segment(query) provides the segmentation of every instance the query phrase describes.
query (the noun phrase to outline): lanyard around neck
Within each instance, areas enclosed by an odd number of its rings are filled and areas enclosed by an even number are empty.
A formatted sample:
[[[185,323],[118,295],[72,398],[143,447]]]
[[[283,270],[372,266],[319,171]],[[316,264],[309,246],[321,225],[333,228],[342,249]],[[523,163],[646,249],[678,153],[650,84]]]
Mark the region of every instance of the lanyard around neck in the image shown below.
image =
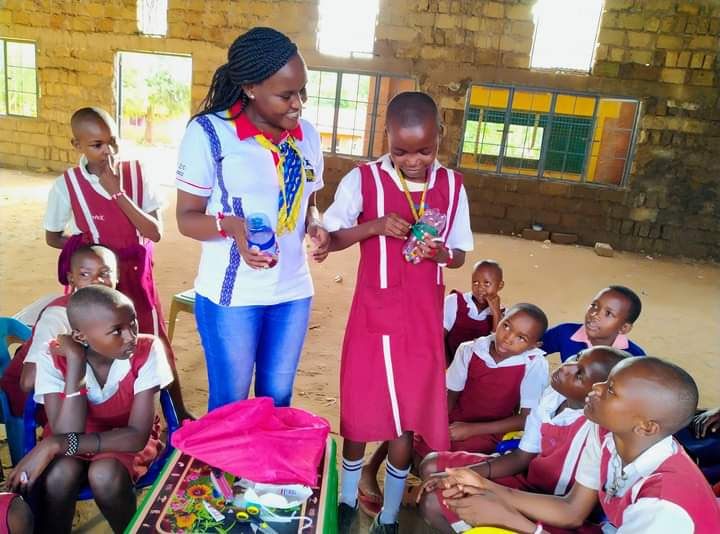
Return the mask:
[[[415,221],[416,223],[423,216],[425,209],[426,196],[429,184],[429,176],[425,181],[420,203],[418,210],[416,208],[408,187],[407,182],[402,172],[399,167],[396,167],[396,171],[401,183],[402,188],[408,202]]]

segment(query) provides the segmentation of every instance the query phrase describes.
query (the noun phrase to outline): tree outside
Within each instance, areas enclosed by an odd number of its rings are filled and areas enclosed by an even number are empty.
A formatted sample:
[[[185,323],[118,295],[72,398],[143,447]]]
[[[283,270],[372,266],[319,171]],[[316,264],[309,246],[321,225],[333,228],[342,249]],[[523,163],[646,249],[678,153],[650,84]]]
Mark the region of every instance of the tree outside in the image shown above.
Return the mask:
[[[162,145],[169,146],[177,146],[181,139],[185,124],[190,116],[191,59],[187,57],[127,52],[121,52],[119,57],[120,73],[120,113],[121,137],[139,144],[150,146]]]

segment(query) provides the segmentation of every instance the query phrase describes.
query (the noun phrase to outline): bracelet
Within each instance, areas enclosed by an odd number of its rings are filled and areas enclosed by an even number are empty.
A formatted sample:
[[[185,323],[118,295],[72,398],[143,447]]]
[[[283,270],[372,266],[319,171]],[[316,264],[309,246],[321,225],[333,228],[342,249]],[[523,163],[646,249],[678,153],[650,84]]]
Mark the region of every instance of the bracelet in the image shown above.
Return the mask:
[[[82,388],[77,391],[72,393],[67,394],[63,392],[59,394],[62,399],[64,399],[71,398],[81,396],[86,396],[88,392],[87,388]]]
[[[70,432],[65,435],[66,439],[67,447],[64,454],[66,456],[73,456],[78,453],[79,447],[79,434],[75,432]]]
[[[538,522],[536,525],[536,528],[533,534],[542,534],[544,528],[542,524]]]
[[[94,454],[98,454],[100,452],[101,448],[101,437],[99,432],[95,432],[94,434],[96,438],[96,449]]]
[[[125,196],[125,194],[123,190],[121,190],[111,195],[111,199],[113,200],[117,200],[121,197]]]
[[[227,238],[228,234],[222,229],[221,222],[225,217],[225,214],[221,212],[218,212],[215,217],[216,227],[218,232],[223,238]]]

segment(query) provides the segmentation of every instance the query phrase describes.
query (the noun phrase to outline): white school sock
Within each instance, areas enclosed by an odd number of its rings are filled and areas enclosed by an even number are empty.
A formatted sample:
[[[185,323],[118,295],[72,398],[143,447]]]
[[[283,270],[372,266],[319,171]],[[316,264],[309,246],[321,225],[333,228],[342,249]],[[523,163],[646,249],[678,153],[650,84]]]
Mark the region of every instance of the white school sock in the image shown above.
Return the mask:
[[[358,488],[364,459],[354,460],[349,460],[343,457],[342,462],[342,471],[339,501],[353,507],[357,505]]]
[[[384,487],[384,500],[382,509],[379,518],[379,523],[386,524],[391,524],[396,523],[403,496],[407,477],[411,467],[402,470],[397,468],[388,461],[386,463],[386,473]]]

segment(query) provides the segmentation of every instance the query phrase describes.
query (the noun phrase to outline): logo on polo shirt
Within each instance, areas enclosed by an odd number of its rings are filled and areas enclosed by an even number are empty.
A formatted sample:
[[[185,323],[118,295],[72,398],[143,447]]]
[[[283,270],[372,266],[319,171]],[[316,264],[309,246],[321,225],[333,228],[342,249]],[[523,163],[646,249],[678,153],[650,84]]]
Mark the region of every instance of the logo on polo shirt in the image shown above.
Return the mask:
[[[306,180],[308,182],[313,182],[316,180],[316,176],[313,168],[309,161],[307,159],[303,158],[304,168],[305,168]]]
[[[93,214],[92,217],[93,220],[104,221],[104,215],[102,214]]]
[[[182,163],[179,163],[177,168],[176,175],[180,177],[184,177],[184,172],[186,168],[186,165]]]

